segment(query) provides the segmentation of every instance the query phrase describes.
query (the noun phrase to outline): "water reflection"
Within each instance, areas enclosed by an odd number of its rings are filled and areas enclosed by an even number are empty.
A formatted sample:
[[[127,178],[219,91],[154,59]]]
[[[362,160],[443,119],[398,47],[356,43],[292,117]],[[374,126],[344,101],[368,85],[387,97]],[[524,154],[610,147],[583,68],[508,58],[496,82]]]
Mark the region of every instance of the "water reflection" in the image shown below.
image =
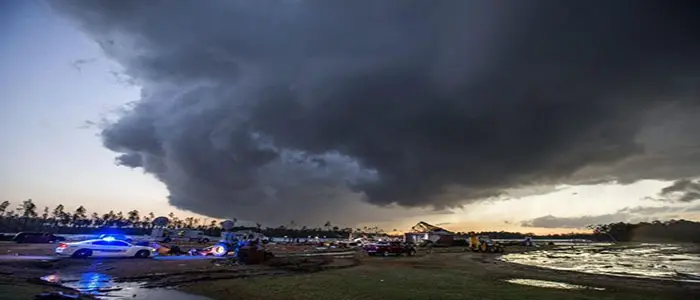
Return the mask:
[[[603,288],[597,288],[585,286],[559,282],[547,281],[543,280],[527,279],[509,279],[504,281],[511,283],[530,286],[550,288],[576,290],[588,289],[597,290],[606,290]]]
[[[143,288],[141,283],[116,283],[111,276],[102,273],[92,272],[88,272],[74,275],[62,274],[51,274],[40,278],[45,281],[61,285],[78,291],[82,294],[87,294],[99,299],[159,299],[182,300],[212,300],[205,297],[187,294],[176,290],[163,288]]]
[[[601,274],[625,276],[670,279],[684,281],[700,282],[700,255],[696,253],[691,253],[681,245],[653,244],[642,244],[631,246],[608,246],[594,245],[582,247],[566,247],[547,251],[547,250],[505,255],[501,258],[506,261],[555,269]]]

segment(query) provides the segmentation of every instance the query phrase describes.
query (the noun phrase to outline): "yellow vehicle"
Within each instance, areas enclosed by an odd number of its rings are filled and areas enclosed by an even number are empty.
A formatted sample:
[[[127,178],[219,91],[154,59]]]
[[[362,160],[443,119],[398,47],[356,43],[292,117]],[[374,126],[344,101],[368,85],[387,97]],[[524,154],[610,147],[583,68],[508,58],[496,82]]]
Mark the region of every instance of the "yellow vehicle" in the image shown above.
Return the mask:
[[[494,253],[504,253],[504,248],[502,244],[494,241],[487,236],[482,235],[478,236],[471,234],[470,239],[469,247],[473,252]]]

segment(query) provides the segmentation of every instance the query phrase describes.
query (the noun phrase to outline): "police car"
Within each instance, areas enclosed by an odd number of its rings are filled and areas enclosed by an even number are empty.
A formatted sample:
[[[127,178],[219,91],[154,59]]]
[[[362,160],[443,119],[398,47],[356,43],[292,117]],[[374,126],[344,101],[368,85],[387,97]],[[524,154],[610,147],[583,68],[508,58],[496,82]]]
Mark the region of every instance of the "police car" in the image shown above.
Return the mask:
[[[107,238],[79,241],[81,242],[63,243],[59,244],[55,251],[56,254],[63,256],[80,257],[84,258],[89,257],[128,257],[147,258],[156,252],[154,247],[134,245],[122,240],[117,240],[111,237],[105,237]]]

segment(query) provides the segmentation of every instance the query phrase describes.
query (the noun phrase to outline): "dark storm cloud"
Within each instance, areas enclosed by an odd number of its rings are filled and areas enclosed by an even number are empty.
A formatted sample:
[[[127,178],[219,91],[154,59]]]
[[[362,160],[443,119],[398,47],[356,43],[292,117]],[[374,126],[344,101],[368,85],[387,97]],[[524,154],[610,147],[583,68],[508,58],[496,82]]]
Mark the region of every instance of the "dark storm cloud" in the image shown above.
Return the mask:
[[[696,2],[672,1],[374,1],[364,0],[340,1],[74,1],[50,1],[57,10],[75,19],[144,90],[141,101],[102,131],[105,146],[121,154],[119,162],[131,167],[140,166],[167,184],[174,205],[212,216],[245,214],[247,219],[277,222],[289,220],[323,222],[330,214],[352,221],[382,214],[362,202],[439,209],[504,194],[508,189],[564,183],[583,184],[618,177],[631,181],[652,176],[674,177],[673,169],[631,176],[655,157],[648,147],[656,138],[638,138],[656,117],[652,112],[669,107],[668,113],[696,110],[700,46],[694,29],[699,27]],[[664,154],[661,167],[678,165],[676,149],[659,148]],[[688,157],[700,152],[686,147]]]
[[[682,179],[675,182],[669,186],[665,187],[660,191],[658,200],[664,201],[675,202],[692,202],[700,199],[700,181],[696,180],[686,179]]]

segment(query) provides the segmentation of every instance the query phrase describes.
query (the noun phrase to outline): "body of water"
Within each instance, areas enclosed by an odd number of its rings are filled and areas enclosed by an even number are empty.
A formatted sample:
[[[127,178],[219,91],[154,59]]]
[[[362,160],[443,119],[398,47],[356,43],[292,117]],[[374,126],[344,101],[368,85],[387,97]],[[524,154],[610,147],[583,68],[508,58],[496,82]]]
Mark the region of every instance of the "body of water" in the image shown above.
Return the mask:
[[[82,294],[86,294],[98,299],[158,299],[181,300],[211,300],[210,298],[186,293],[172,289],[164,288],[144,288],[142,283],[116,283],[111,276],[104,274],[92,272],[77,274],[53,274],[42,277],[41,279],[47,282],[58,284],[68,288],[74,289]]]
[[[505,261],[554,269],[575,271],[587,273],[666,279],[696,282],[700,283],[700,254],[695,247],[672,244],[643,244],[624,246],[605,244],[590,244],[585,246],[569,247],[563,247],[550,250],[542,250],[523,253],[505,254],[501,259]]]

